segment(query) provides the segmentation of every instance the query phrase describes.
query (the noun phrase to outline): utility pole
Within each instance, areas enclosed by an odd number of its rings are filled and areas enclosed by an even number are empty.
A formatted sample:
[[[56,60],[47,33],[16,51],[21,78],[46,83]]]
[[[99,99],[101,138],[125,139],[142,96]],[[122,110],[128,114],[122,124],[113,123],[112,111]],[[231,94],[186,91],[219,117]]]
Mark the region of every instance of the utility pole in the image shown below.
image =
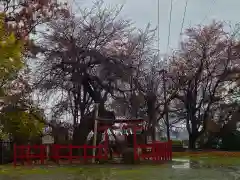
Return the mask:
[[[94,133],[93,142],[93,146],[96,147],[97,141],[97,134],[98,120],[98,116],[99,104],[97,103],[95,103],[94,116]],[[93,156],[94,158],[92,159],[92,163],[96,163],[95,162],[96,148],[93,148]]]
[[[165,117],[165,121],[167,129],[167,138],[169,142],[170,140],[170,131],[169,118],[169,114],[168,116],[169,112],[167,99],[166,88],[166,77],[165,73],[166,73],[165,69],[163,69],[162,72],[163,87],[164,95],[164,105]]]

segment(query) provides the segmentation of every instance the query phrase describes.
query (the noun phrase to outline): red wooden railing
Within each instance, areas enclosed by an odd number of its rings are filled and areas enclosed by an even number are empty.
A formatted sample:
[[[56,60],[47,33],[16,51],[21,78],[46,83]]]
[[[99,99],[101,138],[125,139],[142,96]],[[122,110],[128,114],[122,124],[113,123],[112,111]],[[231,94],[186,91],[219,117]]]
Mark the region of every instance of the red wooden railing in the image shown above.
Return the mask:
[[[65,159],[69,160],[70,164],[74,159],[83,159],[84,163],[85,162],[89,159],[97,158],[100,159],[107,159],[108,157],[108,153],[105,145],[92,146],[88,145],[78,146],[66,145],[68,146],[60,145],[53,145],[53,152],[54,152],[52,157],[54,158],[58,163],[60,159]],[[83,149],[83,155],[81,156],[73,156],[72,151],[74,149]],[[87,149],[98,149],[98,153],[94,156],[92,155],[88,155],[87,153]],[[69,155],[61,155],[59,152],[60,149],[68,149],[69,151]],[[105,149],[105,151],[102,150]]]
[[[18,146],[14,144],[14,165],[15,167],[18,160],[22,162],[28,162],[28,164],[31,164],[33,159],[39,159],[41,160],[41,164],[43,164],[45,159],[46,159],[46,146],[42,145],[18,145]],[[33,151],[41,151],[38,153],[33,153]]]
[[[103,159],[108,160],[108,145],[106,140],[105,143],[97,146],[83,145],[84,146],[62,145],[55,144],[50,146],[50,157],[48,158],[54,159],[58,164],[59,161],[64,159],[69,161],[70,164],[74,160],[79,160],[86,163],[90,159],[97,158],[101,160]],[[150,144],[146,144],[140,145],[135,144],[134,149],[134,155],[135,159],[145,160],[160,161],[167,161],[172,159],[172,142],[171,141],[167,142],[154,142]],[[20,146],[14,145],[14,166],[16,166],[18,162],[27,162],[30,166],[34,160],[40,160],[41,164],[45,164],[48,157],[46,153],[47,147],[46,145],[30,145]],[[74,156],[72,152],[73,149],[83,149],[83,156]],[[98,149],[98,153],[94,156],[92,155],[88,155],[87,150],[90,149],[94,149],[94,148]],[[143,149],[149,149],[151,152],[143,153],[139,153],[138,148]],[[68,149],[68,154],[61,155],[60,151],[62,149]]]
[[[31,165],[33,160],[40,160],[41,164],[45,164],[47,158],[54,159],[58,164],[61,159],[67,159],[71,164],[73,160],[78,160],[86,162],[90,159],[97,158],[101,160],[103,159],[107,160],[108,156],[108,136],[107,131],[105,131],[105,143],[95,146],[85,145],[81,146],[65,145],[60,145],[56,144],[50,145],[50,157],[47,157],[47,145],[14,145],[14,166],[16,166],[18,162],[26,162]],[[150,144],[143,144],[141,145],[137,144],[136,130],[139,128],[137,126],[133,128],[134,140],[134,159],[146,159],[156,161],[163,161],[172,159],[172,141],[166,142],[154,142]],[[82,149],[83,151],[82,156],[73,156],[73,149]],[[94,148],[98,150],[96,156],[88,155],[87,150],[89,149],[93,150]],[[150,149],[150,153],[139,153],[138,148],[143,149]],[[59,152],[63,149],[68,150],[68,153],[63,155]]]
[[[69,160],[69,163],[72,163],[72,160],[78,160],[82,159],[85,162],[90,159],[96,158],[101,159],[107,159],[108,157],[107,147],[106,144],[104,145],[101,144],[97,146],[92,146],[86,145],[80,146],[66,145],[62,145],[54,144],[50,146],[50,154],[49,158],[54,159],[58,164],[60,160],[65,159]],[[36,159],[41,160],[41,164],[44,164],[46,159],[48,158],[46,153],[47,147],[46,145],[30,145],[20,146],[14,145],[14,166],[16,166],[18,161],[19,162],[27,162],[29,165],[33,163],[31,162]],[[74,156],[72,152],[73,149],[83,149],[83,155],[81,156]],[[87,150],[90,149],[94,149],[95,147],[96,151],[98,148],[98,152],[95,156],[91,155],[88,155]],[[68,155],[62,155],[58,152],[62,149],[66,149],[70,152],[69,153]],[[35,152],[39,150],[39,153]]]
[[[135,144],[134,148],[134,158],[137,159],[151,160],[156,161],[167,161],[172,160],[172,142],[170,141],[168,142],[154,142],[150,144],[146,144],[140,145]],[[143,149],[147,149],[150,151],[139,153],[138,148],[139,150],[139,148],[143,150]]]

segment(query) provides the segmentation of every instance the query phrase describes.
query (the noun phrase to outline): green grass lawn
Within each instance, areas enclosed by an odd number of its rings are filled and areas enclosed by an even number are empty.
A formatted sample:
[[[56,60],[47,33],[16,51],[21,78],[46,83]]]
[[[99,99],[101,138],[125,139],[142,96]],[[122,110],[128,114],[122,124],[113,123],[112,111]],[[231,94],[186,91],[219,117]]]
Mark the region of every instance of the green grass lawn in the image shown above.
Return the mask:
[[[175,164],[176,165],[181,165],[183,162],[173,162],[160,165],[137,165],[133,166],[115,165],[94,165],[82,166],[84,165],[72,166],[68,165],[64,166],[20,166],[15,168],[11,165],[4,166],[0,166],[0,179],[7,180],[108,180],[164,180],[183,180],[187,179],[196,180],[214,180],[218,179],[225,180],[236,179],[240,178],[240,157],[216,157],[212,155],[204,155],[193,156],[191,155],[179,155],[175,157],[179,159],[190,160],[189,167],[184,167],[176,168]],[[200,163],[196,165],[196,163],[191,164],[191,161]]]
[[[143,166],[133,167],[129,166],[121,167],[120,166],[115,168],[107,166],[105,167],[99,167],[93,166],[95,167],[51,167],[45,168],[41,167],[35,168],[18,168],[14,169],[10,167],[6,168],[1,172],[0,179],[9,180],[57,180],[108,180],[147,180],[183,180],[187,179],[196,180],[202,179],[203,180],[211,180],[216,179],[227,180],[232,179],[235,175],[226,170],[206,169],[173,169],[169,167],[165,166]]]

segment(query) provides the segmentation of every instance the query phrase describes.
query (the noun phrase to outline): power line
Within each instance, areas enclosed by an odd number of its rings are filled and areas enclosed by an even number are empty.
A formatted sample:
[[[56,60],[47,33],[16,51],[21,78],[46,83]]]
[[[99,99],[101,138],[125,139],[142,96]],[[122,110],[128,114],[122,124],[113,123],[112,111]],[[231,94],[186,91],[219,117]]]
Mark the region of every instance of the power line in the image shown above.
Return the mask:
[[[172,13],[173,5],[173,0],[171,0],[170,10],[169,13],[169,17],[168,30],[168,34],[167,49],[167,54],[168,52],[170,42],[171,30]]]
[[[181,26],[179,37],[179,45],[180,45],[182,34],[183,28],[185,21],[186,14],[187,10],[187,8],[189,0],[186,0],[185,4],[183,17],[182,21]]]
[[[185,22],[186,13],[189,0],[186,0],[186,3],[185,4],[183,17],[181,25],[180,34],[182,34],[183,27]]]
[[[200,24],[204,24],[202,23],[207,19],[209,14],[211,13],[212,9],[212,8],[216,2],[216,0],[212,0],[212,2],[211,0],[212,4],[209,9],[209,12],[208,12],[200,23]]]
[[[167,136],[169,141],[170,139],[170,135],[169,120],[168,105],[167,101],[166,86],[165,68],[163,70],[163,77],[162,75],[163,80],[163,84],[164,98],[164,104],[165,118],[165,122],[167,130]],[[171,28],[172,14],[173,4],[173,0],[171,0],[171,2],[169,16],[168,33],[167,49],[165,50],[167,50],[166,54],[168,54],[169,44],[170,44]],[[167,65],[167,62],[164,62],[164,65]]]
[[[160,47],[160,0],[158,0],[157,9],[157,30],[158,28],[157,36],[158,40],[157,41],[158,45],[157,46],[158,54],[157,52],[158,59],[159,61]]]

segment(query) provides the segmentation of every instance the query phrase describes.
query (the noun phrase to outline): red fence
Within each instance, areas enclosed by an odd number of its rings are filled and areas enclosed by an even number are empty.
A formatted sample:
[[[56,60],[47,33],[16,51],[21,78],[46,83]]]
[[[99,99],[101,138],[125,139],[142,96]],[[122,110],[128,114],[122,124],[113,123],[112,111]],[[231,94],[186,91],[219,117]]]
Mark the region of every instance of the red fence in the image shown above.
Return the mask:
[[[154,142],[150,144],[136,145],[135,144],[134,157],[136,159],[152,160],[155,161],[163,161],[172,160],[172,142],[170,141],[168,142]],[[139,153],[138,149],[141,149],[142,151],[142,153]],[[144,149],[147,151],[143,152],[143,150]]]
[[[108,154],[107,149],[105,145],[92,146],[86,145],[81,146],[65,145],[61,145],[53,144],[55,145],[51,145],[49,149],[50,150],[49,154],[51,155],[47,158],[47,146],[45,145],[30,145],[20,146],[14,145],[14,166],[16,166],[18,161],[19,162],[26,162],[30,165],[35,160],[40,160],[41,164],[45,164],[45,160],[49,158],[55,160],[56,163],[59,163],[59,160],[68,159],[70,164],[74,160],[83,160],[83,162],[87,162],[87,160],[95,158],[102,159],[106,159],[108,158]],[[82,149],[83,151],[83,155],[81,156],[74,156],[73,153],[73,149]],[[90,150],[96,149],[97,154],[93,156],[94,155],[88,155],[87,151],[88,149],[92,149]],[[61,149],[67,149],[69,153],[64,155],[61,155],[61,153],[59,153]]]
[[[14,144],[14,166],[16,166],[17,161],[26,162],[28,162],[28,164],[31,164],[33,159],[39,159],[41,160],[41,164],[44,164],[44,160],[46,159],[46,146],[42,145],[24,145],[18,146]],[[34,152],[34,153],[31,152],[35,151]]]
[[[108,158],[108,145],[106,140],[105,143],[97,146],[93,146],[85,145],[81,146],[65,145],[59,145],[55,144],[50,146],[49,153],[49,157],[47,157],[47,145],[30,145],[20,146],[14,145],[14,166],[16,166],[18,162],[27,162],[30,166],[34,160],[40,160],[41,164],[45,164],[48,158],[53,159],[57,164],[61,160],[68,160],[70,164],[74,160],[78,160],[85,163],[89,160],[95,158],[107,160]],[[134,149],[134,159],[140,159],[156,161],[164,161],[172,159],[172,145],[171,141],[167,142],[156,142],[149,144],[139,145],[135,144]],[[73,156],[73,150],[82,149],[82,156]],[[90,154],[86,151],[96,149],[97,153],[95,156],[89,155]],[[64,149],[68,151],[64,155],[59,152]],[[151,151],[143,153],[143,149],[147,149]],[[139,153],[138,149],[142,149],[142,153]]]

